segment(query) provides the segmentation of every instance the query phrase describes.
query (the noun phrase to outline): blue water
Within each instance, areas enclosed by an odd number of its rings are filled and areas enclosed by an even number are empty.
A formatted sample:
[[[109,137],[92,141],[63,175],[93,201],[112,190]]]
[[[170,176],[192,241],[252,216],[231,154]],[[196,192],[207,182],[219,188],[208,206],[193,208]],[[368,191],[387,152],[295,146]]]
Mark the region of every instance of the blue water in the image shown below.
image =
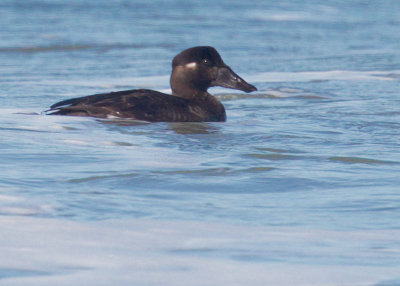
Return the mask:
[[[0,5],[0,216],[25,216],[82,222],[115,219],[144,219],[275,227],[332,231],[371,231],[378,234],[382,231],[398,231],[400,227],[400,97],[400,2],[396,1],[243,1],[53,1],[2,1]],[[217,48],[225,62],[246,80],[259,88],[257,93],[247,94],[220,88],[209,89],[225,104],[228,120],[224,123],[142,123],[129,121],[45,116],[40,113],[59,100],[96,93],[137,88],[148,88],[168,92],[171,59],[182,50],[197,45],[210,45]],[[400,238],[391,237],[390,241],[374,242],[374,249],[392,249],[393,253],[373,258],[377,267],[399,267]],[[357,252],[353,261],[338,260],[340,265],[364,265],[370,259]],[[306,258],[306,264],[330,263],[332,257]],[[378,285],[395,285],[400,276],[389,276]],[[301,254],[289,253],[286,261],[303,261]],[[32,269],[26,273],[47,272],[46,269]],[[14,268],[13,273],[26,272]]]

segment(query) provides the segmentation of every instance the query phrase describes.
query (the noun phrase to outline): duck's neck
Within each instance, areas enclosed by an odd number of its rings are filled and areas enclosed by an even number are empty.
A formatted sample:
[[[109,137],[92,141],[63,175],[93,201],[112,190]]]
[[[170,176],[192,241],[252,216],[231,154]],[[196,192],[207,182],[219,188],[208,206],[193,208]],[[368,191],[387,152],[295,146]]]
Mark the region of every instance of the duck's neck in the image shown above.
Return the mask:
[[[173,95],[179,97],[190,99],[209,96],[206,85],[203,86],[200,82],[196,81],[196,77],[187,76],[184,72],[179,70],[180,67],[178,67],[173,70],[171,74],[170,83]]]
[[[197,90],[188,88],[180,89],[172,88],[172,95],[183,98],[188,99],[195,99],[206,98],[210,96],[211,96],[208,92],[204,91]]]

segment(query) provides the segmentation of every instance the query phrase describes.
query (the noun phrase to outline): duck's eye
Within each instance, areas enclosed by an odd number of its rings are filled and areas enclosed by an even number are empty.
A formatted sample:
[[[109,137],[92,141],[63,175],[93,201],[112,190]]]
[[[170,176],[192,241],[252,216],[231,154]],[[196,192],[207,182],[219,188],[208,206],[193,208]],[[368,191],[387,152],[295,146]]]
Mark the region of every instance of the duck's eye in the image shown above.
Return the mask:
[[[211,65],[211,61],[209,59],[205,58],[202,60],[202,63],[207,65]]]

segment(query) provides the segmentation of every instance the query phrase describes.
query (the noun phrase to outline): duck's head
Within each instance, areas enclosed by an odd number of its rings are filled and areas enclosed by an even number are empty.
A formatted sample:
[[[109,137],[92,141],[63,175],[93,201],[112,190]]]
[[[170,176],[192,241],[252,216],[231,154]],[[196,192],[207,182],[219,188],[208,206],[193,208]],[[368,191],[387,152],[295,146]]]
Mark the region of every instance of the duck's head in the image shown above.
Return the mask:
[[[225,64],[217,51],[213,47],[205,46],[200,46],[187,49],[175,56],[172,63],[172,72],[170,82],[172,90],[174,95],[185,97],[194,95],[199,92],[206,92],[209,87],[218,86],[240,90],[247,92],[257,91],[257,88],[248,83],[235,73],[230,67]]]

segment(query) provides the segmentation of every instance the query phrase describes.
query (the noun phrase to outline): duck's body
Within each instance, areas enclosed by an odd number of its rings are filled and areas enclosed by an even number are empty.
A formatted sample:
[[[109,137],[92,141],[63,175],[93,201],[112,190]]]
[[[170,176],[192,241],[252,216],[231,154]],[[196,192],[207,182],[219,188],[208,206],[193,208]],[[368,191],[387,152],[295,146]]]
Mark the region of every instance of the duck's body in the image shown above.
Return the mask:
[[[98,94],[62,101],[51,106],[52,110],[56,110],[51,115],[89,116],[103,118],[111,117],[128,118],[152,122],[177,122],[226,121],[226,116],[224,106],[214,97],[207,93],[205,93],[190,100],[180,97],[146,89],[139,89],[137,90],[128,90],[102,94]]]
[[[226,121],[226,115],[224,107],[220,101],[207,92],[208,87],[217,85],[249,92],[256,90],[254,86],[247,83],[225,65],[217,51],[211,47],[195,47],[183,51],[175,57],[172,64],[173,68],[170,81],[172,90],[172,95],[162,93],[157,91],[144,89],[130,90],[93,95],[65,100],[52,105],[49,114],[54,115],[88,116],[104,118],[111,117],[129,118],[153,122],[179,122]]]

